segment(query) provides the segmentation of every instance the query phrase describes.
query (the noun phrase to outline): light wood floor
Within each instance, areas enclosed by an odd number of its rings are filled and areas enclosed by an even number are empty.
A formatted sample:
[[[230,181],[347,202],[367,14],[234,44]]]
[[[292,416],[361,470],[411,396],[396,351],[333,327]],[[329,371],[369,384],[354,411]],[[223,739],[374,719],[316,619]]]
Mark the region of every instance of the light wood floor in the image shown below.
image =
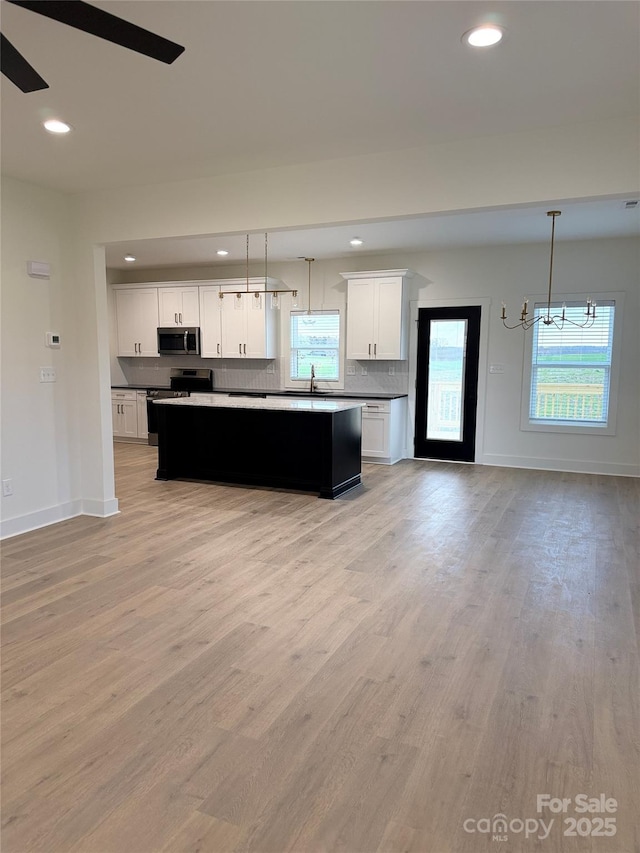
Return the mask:
[[[3,543],[3,696],[3,853],[116,853],[257,851],[264,853],[339,851],[343,853],[479,853],[486,851],[597,851],[633,853],[640,850],[638,611],[639,480],[409,461],[391,467],[365,466],[365,488],[331,503],[310,495],[154,480],[155,449],[121,444],[116,446],[119,516],[106,520],[78,518]],[[512,830],[506,843],[463,829],[501,812],[510,821],[554,817],[537,813],[536,794],[570,798],[604,795],[618,799],[616,837],[566,837],[560,814],[545,841]]]

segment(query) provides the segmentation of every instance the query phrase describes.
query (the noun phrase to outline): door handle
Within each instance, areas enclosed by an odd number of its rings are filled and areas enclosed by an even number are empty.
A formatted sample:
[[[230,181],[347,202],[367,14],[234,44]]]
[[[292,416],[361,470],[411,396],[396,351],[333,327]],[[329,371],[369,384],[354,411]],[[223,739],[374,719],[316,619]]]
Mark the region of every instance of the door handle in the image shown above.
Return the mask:
[[[246,342],[243,346],[244,354],[245,356],[246,354]]]
[[[220,343],[217,343],[217,354],[220,354]]]
[[[178,316],[177,312],[175,313],[174,314],[174,320],[177,326],[178,322]]]
[[[182,313],[179,313],[179,321],[182,326]]]
[[[242,355],[242,346],[239,342],[239,354]]]
[[[369,343],[368,348],[368,353],[370,357],[371,355],[371,343]]]
[[[188,353],[188,331],[184,331],[184,349],[185,353]]]
[[[138,349],[138,344],[136,343],[134,343],[134,351],[137,355]]]
[[[374,357],[377,353],[377,343],[374,343]]]

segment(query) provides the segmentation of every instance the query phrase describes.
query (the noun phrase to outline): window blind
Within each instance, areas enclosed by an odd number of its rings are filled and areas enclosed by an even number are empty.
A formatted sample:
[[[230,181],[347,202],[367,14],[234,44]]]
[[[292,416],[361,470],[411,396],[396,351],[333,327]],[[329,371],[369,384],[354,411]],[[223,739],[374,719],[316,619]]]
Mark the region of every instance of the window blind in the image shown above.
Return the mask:
[[[560,329],[555,324],[545,325],[541,319],[533,327],[531,388],[529,418],[531,422],[575,424],[585,426],[606,425],[608,420],[610,380],[613,340],[613,330],[615,306],[613,300],[597,305],[595,322],[588,328],[580,328],[567,323]],[[574,322],[581,323],[585,321],[585,305],[576,303],[566,303],[565,316]],[[535,318],[546,316],[547,304],[535,304]],[[561,314],[562,305],[552,305],[552,313]]]
[[[338,310],[291,313],[291,328],[290,373],[291,379],[311,379],[311,365],[314,366],[315,377],[319,380],[338,380],[340,376],[339,363],[340,339],[340,314]]]

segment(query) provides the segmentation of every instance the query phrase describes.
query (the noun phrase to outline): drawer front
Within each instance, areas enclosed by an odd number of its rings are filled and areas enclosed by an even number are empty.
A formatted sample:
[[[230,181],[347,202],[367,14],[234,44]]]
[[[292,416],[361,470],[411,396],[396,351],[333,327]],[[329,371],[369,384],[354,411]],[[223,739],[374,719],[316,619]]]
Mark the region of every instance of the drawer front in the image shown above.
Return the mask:
[[[346,403],[356,403],[365,404],[363,411],[363,415],[367,413],[376,414],[389,414],[391,410],[391,402],[383,400],[368,400],[360,398],[341,399],[331,398],[325,398],[329,400],[333,399],[337,402]]]
[[[137,401],[137,391],[135,390],[127,391],[129,390],[112,390],[111,392],[112,400],[123,401]]]

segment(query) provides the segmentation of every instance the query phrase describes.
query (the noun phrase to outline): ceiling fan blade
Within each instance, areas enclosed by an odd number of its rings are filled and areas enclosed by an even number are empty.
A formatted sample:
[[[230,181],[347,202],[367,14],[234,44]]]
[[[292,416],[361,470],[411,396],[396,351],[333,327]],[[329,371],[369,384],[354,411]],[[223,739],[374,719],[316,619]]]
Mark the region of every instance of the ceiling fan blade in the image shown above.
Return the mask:
[[[7,0],[11,3],[114,43],[168,64],[172,63],[184,51],[184,47],[80,0]]]
[[[0,33],[0,71],[17,86],[22,92],[26,93],[49,88],[47,83],[43,79],[11,43]]]

